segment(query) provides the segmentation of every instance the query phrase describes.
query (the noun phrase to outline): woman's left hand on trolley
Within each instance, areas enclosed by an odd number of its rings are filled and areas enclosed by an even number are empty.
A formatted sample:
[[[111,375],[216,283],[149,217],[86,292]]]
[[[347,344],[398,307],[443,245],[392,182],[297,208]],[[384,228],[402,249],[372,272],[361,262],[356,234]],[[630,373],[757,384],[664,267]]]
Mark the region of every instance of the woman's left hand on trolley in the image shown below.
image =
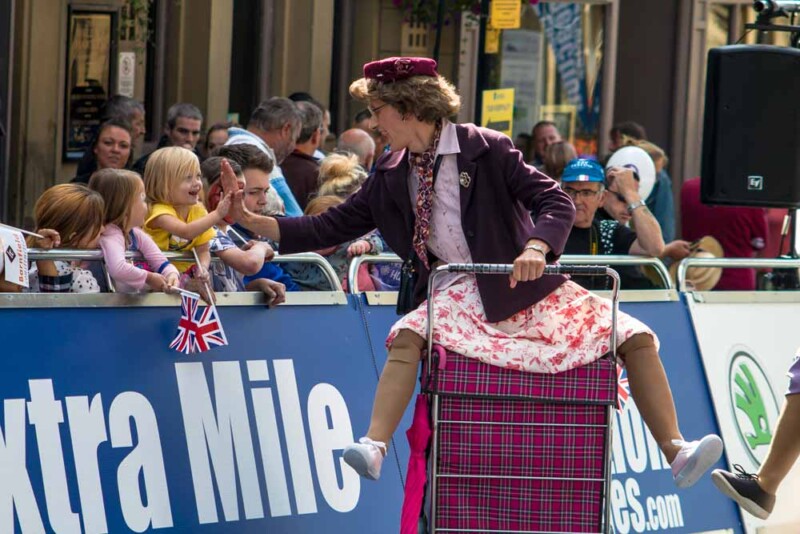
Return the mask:
[[[523,251],[515,260],[513,264],[513,272],[510,276],[510,288],[515,288],[518,282],[522,282],[536,280],[542,276],[546,265],[546,254],[550,247],[543,241],[533,240],[528,243]],[[535,245],[537,248],[530,248]]]

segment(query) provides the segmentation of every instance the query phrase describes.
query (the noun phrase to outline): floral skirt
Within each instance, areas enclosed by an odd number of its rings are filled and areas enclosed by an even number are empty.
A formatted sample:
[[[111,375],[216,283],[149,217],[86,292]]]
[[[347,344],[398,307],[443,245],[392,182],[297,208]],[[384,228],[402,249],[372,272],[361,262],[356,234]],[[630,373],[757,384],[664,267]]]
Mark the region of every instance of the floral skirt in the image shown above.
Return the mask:
[[[522,371],[542,373],[558,373],[591,363],[609,351],[611,326],[611,301],[588,291],[571,281],[566,282],[542,300],[501,322],[491,323],[487,321],[475,277],[469,276],[448,287],[434,293],[434,323],[433,342],[449,350],[490,364]],[[388,348],[400,330],[408,329],[427,339],[427,301],[394,324],[385,343]],[[654,332],[643,323],[620,311],[617,316],[617,347],[635,334],[644,333],[652,335],[658,348],[658,340]]]

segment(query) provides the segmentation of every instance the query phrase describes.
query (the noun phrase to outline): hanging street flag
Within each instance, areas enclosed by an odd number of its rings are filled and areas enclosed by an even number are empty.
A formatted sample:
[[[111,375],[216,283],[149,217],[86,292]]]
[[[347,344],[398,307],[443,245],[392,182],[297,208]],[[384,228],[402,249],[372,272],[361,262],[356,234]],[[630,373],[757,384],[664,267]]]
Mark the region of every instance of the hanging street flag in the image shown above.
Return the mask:
[[[229,345],[215,306],[210,305],[200,309],[198,305],[199,297],[188,292],[181,292],[181,316],[176,337],[171,343],[169,347],[185,354],[207,351],[216,346]]]
[[[28,268],[28,253],[26,244],[22,232],[17,229],[4,225],[0,225],[0,272],[4,273],[4,279],[8,282],[25,287],[29,287]]]

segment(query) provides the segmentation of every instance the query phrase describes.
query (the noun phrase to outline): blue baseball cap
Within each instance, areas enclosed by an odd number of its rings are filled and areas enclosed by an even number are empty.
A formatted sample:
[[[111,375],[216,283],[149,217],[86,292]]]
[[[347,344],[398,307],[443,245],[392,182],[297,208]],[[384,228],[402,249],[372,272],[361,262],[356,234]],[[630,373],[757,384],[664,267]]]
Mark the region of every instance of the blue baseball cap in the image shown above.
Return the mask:
[[[595,161],[587,159],[574,159],[566,165],[560,180],[565,183],[576,182],[588,182],[605,183],[605,171],[603,167]]]

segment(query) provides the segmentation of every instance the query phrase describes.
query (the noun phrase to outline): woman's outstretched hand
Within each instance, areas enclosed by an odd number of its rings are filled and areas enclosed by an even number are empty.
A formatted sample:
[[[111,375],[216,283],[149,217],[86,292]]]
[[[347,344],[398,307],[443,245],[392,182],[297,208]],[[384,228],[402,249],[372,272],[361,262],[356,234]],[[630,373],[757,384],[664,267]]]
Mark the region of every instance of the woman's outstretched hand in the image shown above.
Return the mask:
[[[544,252],[534,249],[525,249],[515,260],[513,266],[513,272],[510,276],[510,288],[515,288],[518,282],[522,282],[536,280],[542,276],[546,265],[546,257]],[[546,250],[550,249],[544,242],[534,242]]]
[[[230,195],[231,201],[230,207],[227,211],[227,219],[236,222],[240,221],[244,218],[246,211],[244,204],[244,191],[240,190],[237,178],[230,164],[227,159],[223,159],[220,165],[220,180],[224,193],[224,199]]]

